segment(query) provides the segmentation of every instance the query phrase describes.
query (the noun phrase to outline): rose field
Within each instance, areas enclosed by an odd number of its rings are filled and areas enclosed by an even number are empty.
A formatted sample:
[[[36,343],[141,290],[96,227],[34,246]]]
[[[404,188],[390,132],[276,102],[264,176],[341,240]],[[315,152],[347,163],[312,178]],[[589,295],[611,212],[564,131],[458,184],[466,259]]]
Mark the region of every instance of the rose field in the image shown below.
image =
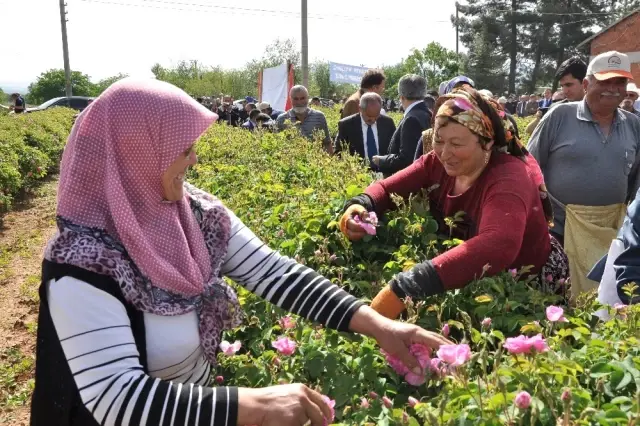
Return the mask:
[[[410,425],[640,425],[640,309],[630,306],[610,308],[611,320],[602,322],[593,313],[600,309],[593,294],[580,297],[572,308],[557,308],[559,300],[532,289],[527,272],[511,270],[479,279],[462,290],[407,304],[406,320],[446,334],[459,345],[432,353],[414,347],[426,374],[416,377],[395,359],[387,359],[371,339],[330,330],[286,313],[236,285],[246,316],[242,326],[225,334],[217,371],[211,376],[211,383],[258,387],[281,383],[305,383],[335,401],[335,424]],[[344,201],[362,192],[374,178],[357,158],[344,154],[341,159],[324,154],[319,141],[313,144],[293,133],[251,132],[216,124],[197,143],[198,164],[190,171],[189,181],[223,200],[255,233],[273,248],[315,269],[355,295],[368,301],[396,274],[461,242],[446,238],[451,229],[439,229],[420,193],[410,200],[396,199],[397,210],[382,217],[374,235],[354,244],[336,229]],[[64,108],[18,116],[0,116],[0,216],[22,199],[34,196],[48,174],[54,175],[75,113]],[[0,410],[7,412],[27,404],[33,376],[33,354],[12,358],[4,347],[0,357]],[[339,113],[325,109],[331,131],[335,133]],[[0,253],[0,288],[11,285],[11,278],[2,277],[3,257]],[[447,219],[448,227],[456,227],[456,217]],[[519,122],[523,135],[526,122]],[[30,284],[37,290],[37,278]]]

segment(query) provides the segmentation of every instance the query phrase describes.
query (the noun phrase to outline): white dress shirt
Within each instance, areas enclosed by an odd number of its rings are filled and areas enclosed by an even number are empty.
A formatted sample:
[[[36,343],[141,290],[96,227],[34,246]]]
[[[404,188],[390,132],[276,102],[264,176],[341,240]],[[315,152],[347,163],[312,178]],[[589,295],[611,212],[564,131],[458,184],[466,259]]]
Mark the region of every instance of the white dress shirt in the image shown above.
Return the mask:
[[[367,139],[368,125],[361,116],[362,133],[363,135],[364,154],[365,160],[369,158],[367,143]],[[377,122],[376,122],[371,126],[372,128],[375,142],[377,150],[377,154],[375,155],[380,155],[380,152],[378,139]]]

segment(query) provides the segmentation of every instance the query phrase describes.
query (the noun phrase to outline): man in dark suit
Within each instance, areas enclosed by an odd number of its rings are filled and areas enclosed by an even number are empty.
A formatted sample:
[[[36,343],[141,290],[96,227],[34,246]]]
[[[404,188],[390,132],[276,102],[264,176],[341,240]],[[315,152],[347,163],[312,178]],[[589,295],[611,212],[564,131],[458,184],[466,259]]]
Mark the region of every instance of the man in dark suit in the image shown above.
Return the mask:
[[[369,161],[374,171],[376,167],[370,162],[373,156],[387,154],[390,141],[396,129],[393,119],[381,114],[382,104],[382,99],[377,93],[369,92],[361,95],[359,106],[360,112],[338,121],[338,132],[335,142],[334,153],[338,153],[343,149],[348,149],[352,156],[356,154]]]
[[[405,113],[392,138],[387,155],[373,157],[372,161],[385,176],[389,176],[409,166],[413,161],[417,146],[423,131],[430,127],[431,116],[424,101],[427,90],[427,82],[425,78],[414,74],[407,74],[401,78],[398,84],[398,93]]]

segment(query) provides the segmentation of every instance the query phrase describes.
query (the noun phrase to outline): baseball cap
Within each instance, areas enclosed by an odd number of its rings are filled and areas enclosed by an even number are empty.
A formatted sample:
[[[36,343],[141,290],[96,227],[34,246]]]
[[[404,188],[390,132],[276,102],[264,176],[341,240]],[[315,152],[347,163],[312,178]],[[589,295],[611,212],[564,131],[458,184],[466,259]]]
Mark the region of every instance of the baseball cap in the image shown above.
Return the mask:
[[[483,96],[484,96],[488,98],[493,98],[493,93],[490,91],[486,89],[482,89],[477,92],[479,93]]]
[[[586,75],[589,76],[593,75],[596,79],[601,81],[620,77],[633,79],[629,57],[625,54],[615,51],[608,51],[597,56],[589,63]]]
[[[261,111],[267,109],[271,107],[270,103],[266,102],[262,102],[257,105],[257,109]]]
[[[634,82],[629,82],[627,85],[626,91],[629,92],[635,92],[640,95],[640,90],[636,85]]]
[[[244,98],[247,103],[254,103],[256,101],[253,97],[249,96],[248,96]]]

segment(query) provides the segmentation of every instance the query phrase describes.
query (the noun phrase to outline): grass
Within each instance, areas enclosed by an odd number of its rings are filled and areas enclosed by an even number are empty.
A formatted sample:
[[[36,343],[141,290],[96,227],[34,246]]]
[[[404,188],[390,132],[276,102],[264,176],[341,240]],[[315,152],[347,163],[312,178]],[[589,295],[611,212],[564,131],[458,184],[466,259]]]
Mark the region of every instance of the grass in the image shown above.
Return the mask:
[[[31,376],[34,365],[34,356],[30,354],[26,355],[19,348],[14,346],[5,349],[0,355],[0,411],[4,411],[18,406],[25,405],[29,399],[34,386],[34,379],[22,380],[27,376]]]
[[[39,296],[38,291],[41,279],[40,274],[33,274],[28,276],[22,283],[20,287],[20,294],[27,302],[32,303],[37,305],[39,302]]]

